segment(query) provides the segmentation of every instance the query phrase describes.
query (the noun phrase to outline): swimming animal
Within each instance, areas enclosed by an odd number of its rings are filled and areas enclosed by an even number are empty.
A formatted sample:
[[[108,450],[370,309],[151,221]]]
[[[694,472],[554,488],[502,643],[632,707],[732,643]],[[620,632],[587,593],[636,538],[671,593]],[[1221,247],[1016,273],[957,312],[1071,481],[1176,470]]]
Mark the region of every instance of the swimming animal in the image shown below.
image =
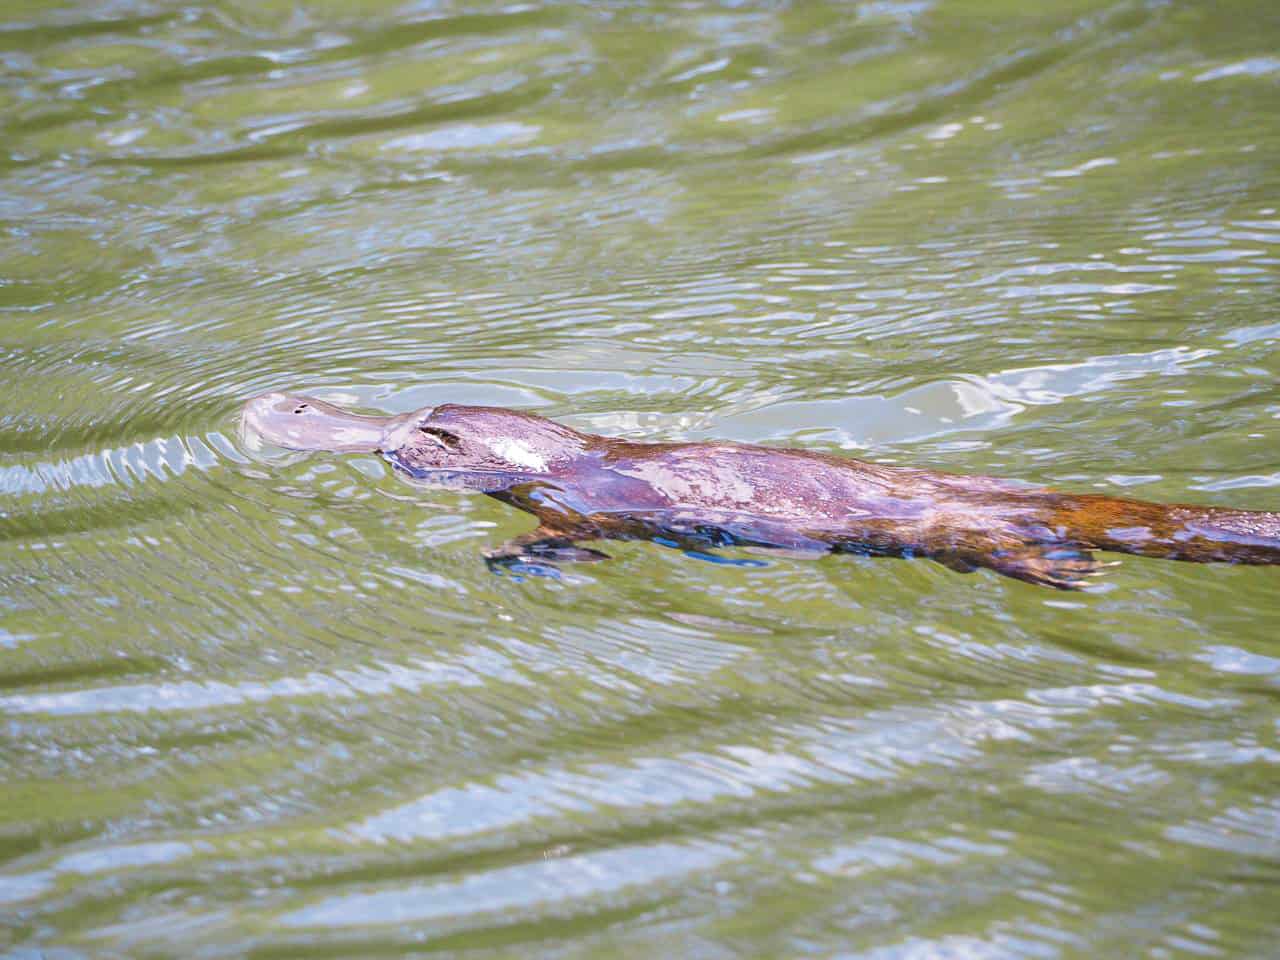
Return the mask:
[[[1195,562],[1280,564],[1280,513],[1149,502],[1105,495],[1068,493],[990,477],[960,475],[874,463],[809,451],[724,442],[645,443],[584,433],[532,414],[500,408],[446,404],[388,418],[359,415],[310,397],[271,392],[247,402],[241,420],[246,433],[292,450],[378,453],[399,472],[415,480],[477,490],[536,516],[538,527],[485,554],[491,568],[554,576],[559,562],[604,560],[609,555],[579,544],[603,539],[656,541],[714,559],[714,549],[729,546],[903,557],[927,557],[960,572],[983,568],[1024,581],[1067,590],[1085,587],[1105,566],[1091,551],[1100,550]]]

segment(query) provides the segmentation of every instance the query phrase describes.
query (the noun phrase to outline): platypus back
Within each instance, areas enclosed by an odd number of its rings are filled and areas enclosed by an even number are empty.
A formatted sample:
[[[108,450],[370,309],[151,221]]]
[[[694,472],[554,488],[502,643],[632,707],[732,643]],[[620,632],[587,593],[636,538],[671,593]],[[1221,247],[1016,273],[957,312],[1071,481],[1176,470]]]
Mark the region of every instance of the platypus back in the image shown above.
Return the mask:
[[[1280,564],[1280,513],[1180,504],[1166,504],[1097,495],[1060,495],[1061,502],[1055,522],[1064,527],[1067,538],[1085,547],[1157,558],[1196,562],[1224,562],[1259,565]]]

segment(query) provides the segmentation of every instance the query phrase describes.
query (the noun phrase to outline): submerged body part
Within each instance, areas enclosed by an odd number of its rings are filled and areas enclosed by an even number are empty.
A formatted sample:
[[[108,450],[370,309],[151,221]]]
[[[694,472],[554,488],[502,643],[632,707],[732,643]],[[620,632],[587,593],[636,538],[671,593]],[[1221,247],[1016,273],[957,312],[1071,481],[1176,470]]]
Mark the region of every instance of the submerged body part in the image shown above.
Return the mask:
[[[987,568],[1010,577],[1061,589],[1080,589],[1105,566],[1091,552],[1100,550],[1195,562],[1280,564],[1280,513],[1149,502],[1096,494],[1065,493],[999,479],[885,465],[815,452],[724,442],[642,443],[584,433],[535,415],[505,409],[448,404],[386,418],[358,415],[310,397],[273,393],[250,400],[243,413],[245,432],[291,450],[377,453],[410,479],[477,490],[536,516],[539,527],[486,555],[491,567],[554,575],[556,562],[606,560],[607,554],[578,545],[583,541],[645,539],[709,556],[709,549],[735,545],[812,553],[843,552],[877,556],[927,557],[959,571]]]

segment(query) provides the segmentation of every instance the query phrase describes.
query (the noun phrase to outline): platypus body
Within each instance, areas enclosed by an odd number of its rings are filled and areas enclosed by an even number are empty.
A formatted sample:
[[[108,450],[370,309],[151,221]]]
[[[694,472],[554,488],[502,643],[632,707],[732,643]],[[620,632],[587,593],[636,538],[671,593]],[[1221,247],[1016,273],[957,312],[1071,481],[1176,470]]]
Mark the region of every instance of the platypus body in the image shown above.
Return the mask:
[[[477,490],[536,516],[538,528],[486,554],[489,566],[554,576],[557,562],[603,560],[608,555],[577,544],[600,539],[645,539],[712,557],[711,549],[733,545],[807,552],[844,552],[875,556],[928,557],[960,572],[984,567],[1023,581],[1063,589],[1080,589],[1105,566],[1090,551],[1100,550],[1187,561],[1280,565],[1280,513],[1149,502],[1096,494],[1067,493],[984,476],[966,476],[880,464],[807,451],[724,442],[642,443],[584,433],[532,414],[498,408],[448,404],[386,418],[358,415],[309,397],[272,393],[250,400],[242,414],[245,432],[287,449],[377,453],[410,479]]]

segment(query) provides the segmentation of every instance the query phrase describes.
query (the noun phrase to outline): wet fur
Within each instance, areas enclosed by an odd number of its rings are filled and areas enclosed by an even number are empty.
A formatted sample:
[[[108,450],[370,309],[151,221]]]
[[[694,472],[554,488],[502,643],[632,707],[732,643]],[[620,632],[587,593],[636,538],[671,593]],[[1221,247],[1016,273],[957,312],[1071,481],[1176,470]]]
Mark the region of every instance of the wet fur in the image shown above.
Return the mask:
[[[534,415],[504,409],[450,404],[386,420],[354,418],[360,432],[381,422],[383,429],[375,449],[399,471],[415,479],[471,487],[536,516],[538,529],[488,554],[490,564],[551,573],[555,562],[604,560],[605,554],[575,544],[597,539],[650,539],[699,551],[729,545],[931,558],[961,572],[983,567],[1017,579],[1061,589],[1079,589],[1104,568],[1091,551],[1102,550],[1196,562],[1280,564],[1280,513],[1154,503],[1094,494],[1069,494],[983,476],[964,476],[873,463],[814,452],[729,443],[640,443],[583,433]],[[297,449],[327,449],[324,440],[354,415],[307,398],[288,398],[255,415],[255,426],[278,439],[286,434]],[[315,430],[300,432],[288,415],[289,405],[319,405]]]

